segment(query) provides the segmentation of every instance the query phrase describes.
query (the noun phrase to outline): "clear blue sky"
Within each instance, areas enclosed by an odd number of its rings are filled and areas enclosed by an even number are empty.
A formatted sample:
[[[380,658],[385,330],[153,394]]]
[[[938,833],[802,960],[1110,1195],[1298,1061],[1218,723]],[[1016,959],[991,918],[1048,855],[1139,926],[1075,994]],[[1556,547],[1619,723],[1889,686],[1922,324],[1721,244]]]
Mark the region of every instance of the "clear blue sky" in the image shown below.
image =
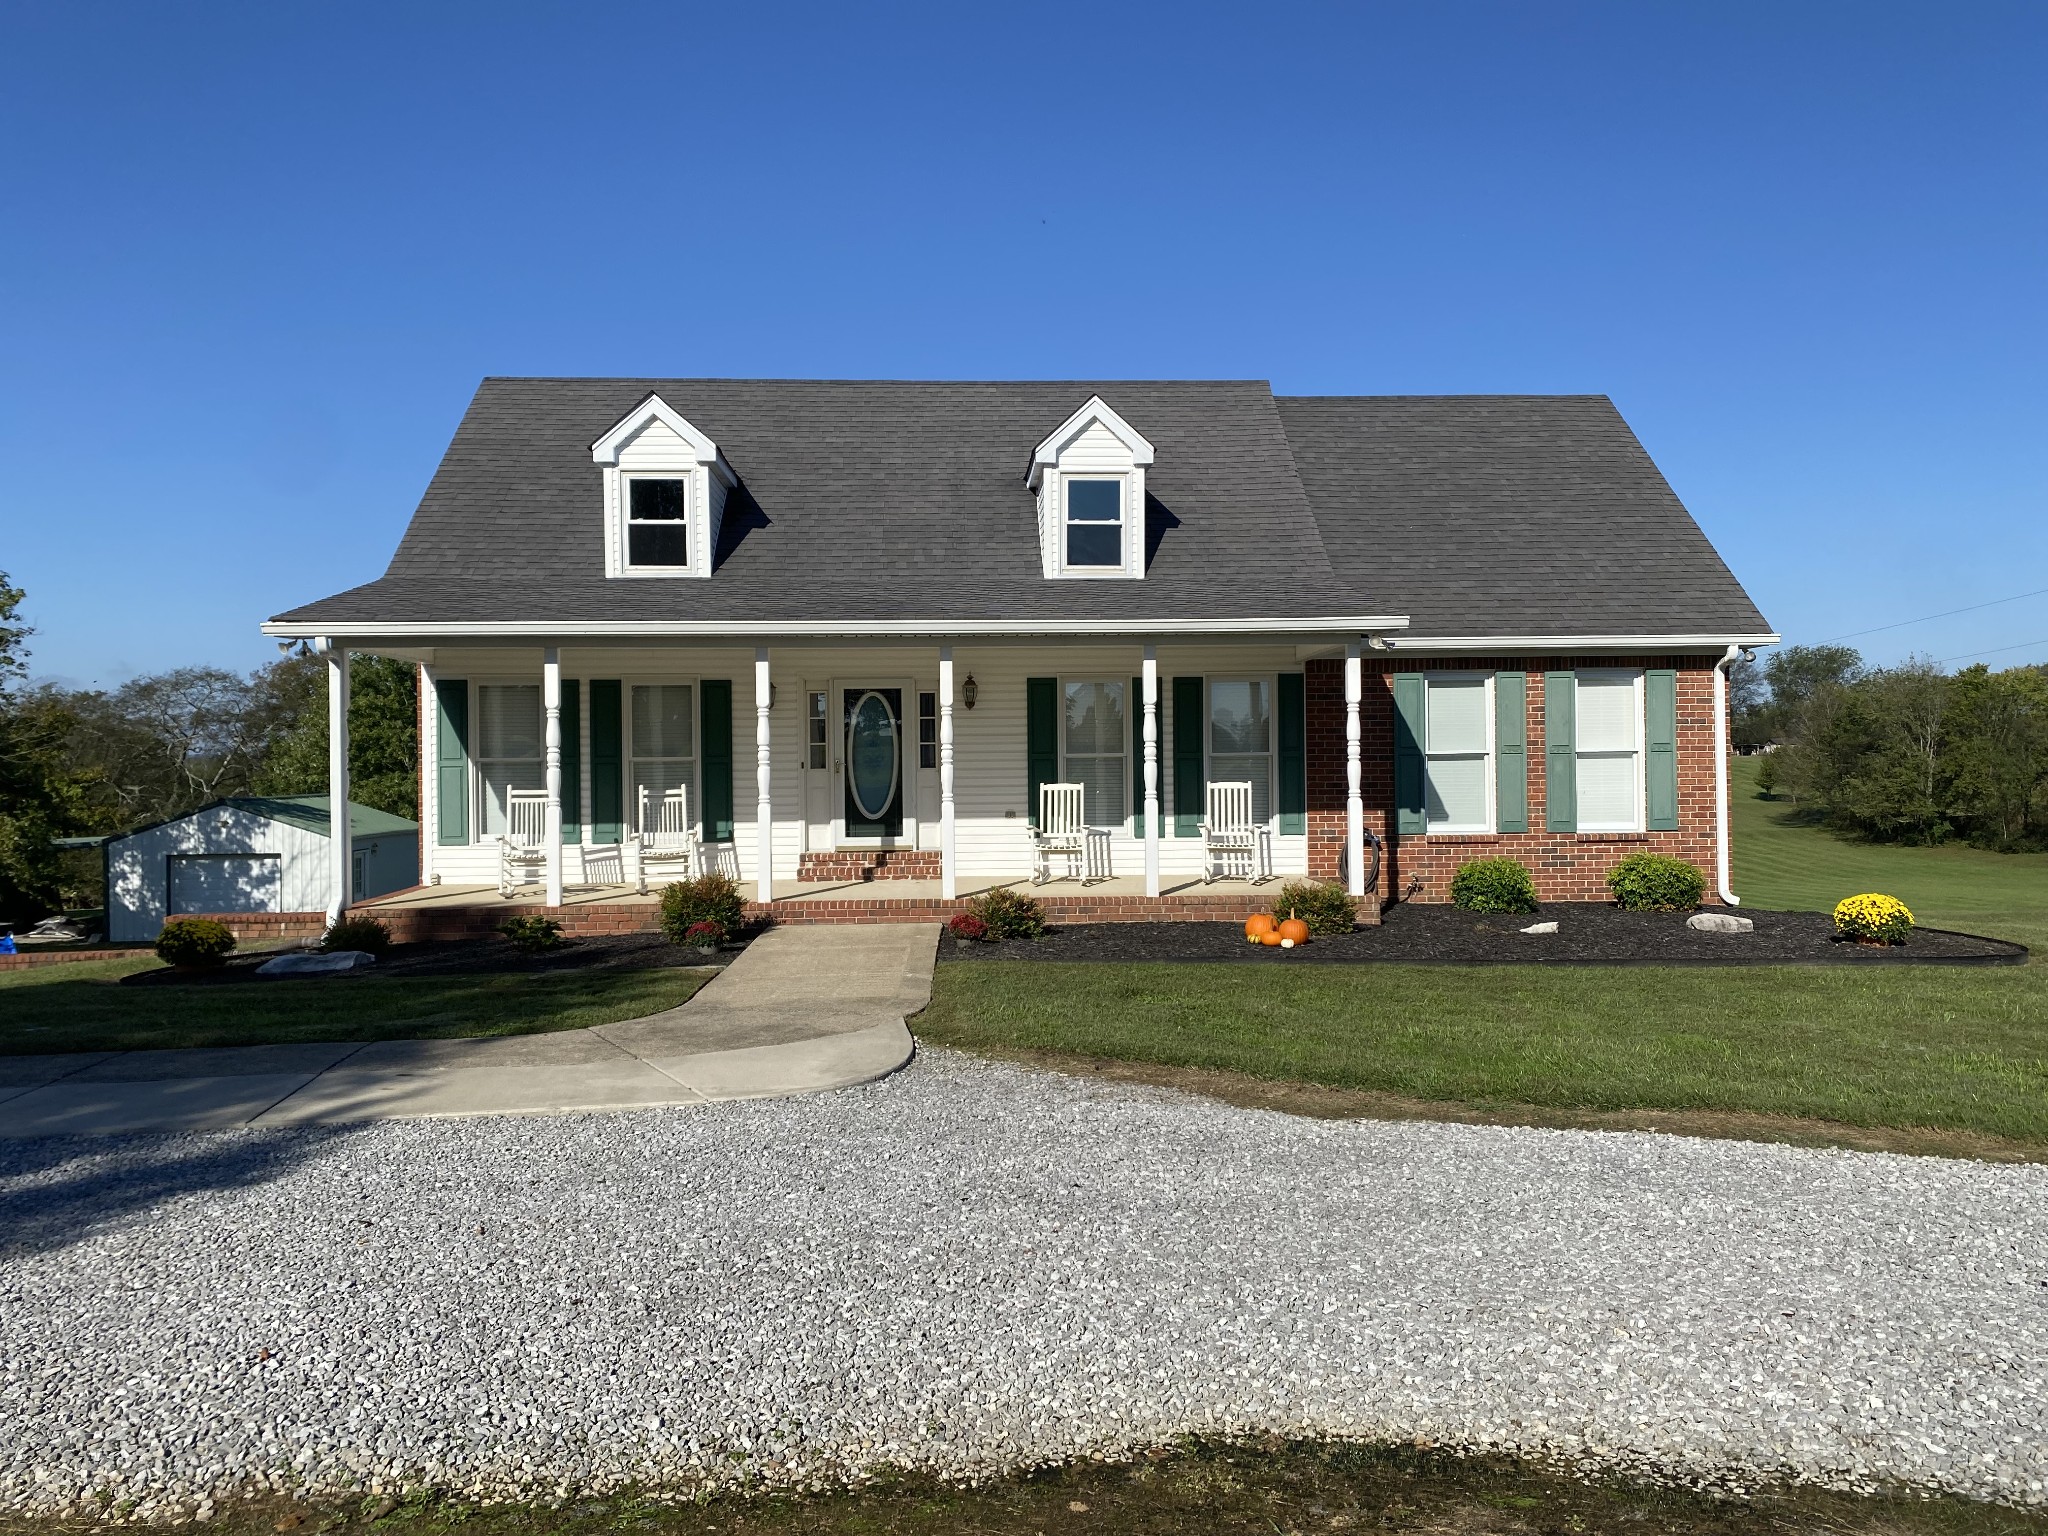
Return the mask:
[[[976,6],[60,4],[9,5],[0,37],[0,563],[29,593],[39,675],[86,683],[201,660],[246,668],[275,654],[255,628],[267,614],[378,575],[479,377],[491,374],[1269,377],[1281,392],[1608,392],[1778,628],[1809,641],[2048,585],[2048,5],[2017,3],[1739,3]],[[2048,659],[2048,596],[1868,639],[1876,659],[2011,647],[1994,664]]]

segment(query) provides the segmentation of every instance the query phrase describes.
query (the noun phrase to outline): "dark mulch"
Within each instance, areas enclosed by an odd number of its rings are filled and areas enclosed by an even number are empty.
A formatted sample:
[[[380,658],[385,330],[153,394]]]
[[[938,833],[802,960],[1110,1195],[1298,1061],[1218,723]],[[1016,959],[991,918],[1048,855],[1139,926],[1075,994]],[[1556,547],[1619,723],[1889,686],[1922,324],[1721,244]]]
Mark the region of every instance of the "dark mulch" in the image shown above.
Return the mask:
[[[1044,939],[983,943],[941,939],[940,960],[1020,959],[1080,962],[1226,962],[1256,964],[1351,963],[1382,961],[1466,964],[1764,965],[2025,964],[2028,950],[2020,944],[1933,929],[1918,929],[1906,945],[1882,949],[1836,940],[1832,919],[1824,913],[1742,911],[1756,923],[1754,933],[1735,935],[1697,932],[1686,927],[1687,913],[1628,912],[1605,904],[1553,904],[1532,917],[1478,914],[1443,905],[1400,904],[1387,911],[1382,926],[1316,939],[1294,952],[1247,944],[1240,925],[1197,923],[1096,924],[1050,929]],[[1561,924],[1556,935],[1524,935],[1520,928],[1551,919]]]
[[[279,952],[275,951],[233,956],[217,970],[182,972],[167,968],[141,972],[122,978],[121,985],[212,985],[253,981],[304,981],[345,980],[354,975],[397,977],[434,977],[471,974],[555,974],[599,970],[718,966],[729,963],[739,951],[737,945],[706,956],[694,948],[671,944],[661,934],[617,934],[564,939],[559,949],[535,953],[523,952],[502,938],[396,945],[367,970],[330,977],[258,977],[255,969]]]

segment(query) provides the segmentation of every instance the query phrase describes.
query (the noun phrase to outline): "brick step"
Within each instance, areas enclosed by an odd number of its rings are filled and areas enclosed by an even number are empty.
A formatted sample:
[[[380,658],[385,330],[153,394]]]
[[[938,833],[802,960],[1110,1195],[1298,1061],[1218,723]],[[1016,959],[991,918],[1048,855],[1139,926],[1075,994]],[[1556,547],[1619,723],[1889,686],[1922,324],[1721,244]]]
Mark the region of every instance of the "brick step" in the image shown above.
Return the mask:
[[[805,852],[800,855],[797,877],[800,882],[839,883],[854,881],[908,880],[939,880],[943,873],[941,853],[937,850],[880,849],[830,852]]]

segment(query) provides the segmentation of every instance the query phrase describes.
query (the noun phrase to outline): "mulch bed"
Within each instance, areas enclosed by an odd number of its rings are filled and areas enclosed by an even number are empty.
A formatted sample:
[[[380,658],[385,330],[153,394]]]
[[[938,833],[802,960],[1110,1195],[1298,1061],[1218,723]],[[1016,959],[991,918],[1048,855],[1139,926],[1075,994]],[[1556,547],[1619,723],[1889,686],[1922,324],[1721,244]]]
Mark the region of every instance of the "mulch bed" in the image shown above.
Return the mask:
[[[1023,960],[1118,963],[1177,962],[1259,964],[1360,963],[1382,961],[1454,964],[1673,965],[2024,965],[2027,947],[1990,938],[1922,928],[1903,946],[1876,948],[1839,940],[1827,913],[1741,911],[1755,922],[1754,932],[1736,935],[1699,932],[1686,927],[1687,913],[1645,913],[1591,903],[1550,905],[1534,916],[1477,914],[1446,905],[1398,904],[1387,911],[1382,926],[1316,939],[1293,952],[1248,944],[1240,924],[1176,923],[1078,925],[1049,929],[1044,939],[985,943],[940,939],[940,961]],[[1561,926],[1555,935],[1524,935],[1520,928],[1554,919]]]
[[[249,982],[346,980],[352,976],[431,977],[476,974],[554,974],[600,970],[722,966],[736,957],[738,946],[727,947],[714,955],[702,955],[694,948],[672,944],[659,934],[617,934],[564,939],[559,949],[535,953],[523,952],[501,938],[394,945],[373,967],[332,977],[260,977],[257,968],[284,950],[234,955],[219,969],[183,972],[167,968],[141,972],[122,978],[122,986],[215,985]]]

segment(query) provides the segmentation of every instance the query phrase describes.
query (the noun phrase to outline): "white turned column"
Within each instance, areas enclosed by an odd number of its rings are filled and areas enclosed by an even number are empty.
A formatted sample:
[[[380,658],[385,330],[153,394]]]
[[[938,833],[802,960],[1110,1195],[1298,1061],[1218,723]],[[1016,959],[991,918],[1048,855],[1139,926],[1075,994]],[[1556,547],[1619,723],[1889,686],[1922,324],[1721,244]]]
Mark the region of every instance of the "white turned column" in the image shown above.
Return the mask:
[[[1362,668],[1360,643],[1354,642],[1345,645],[1344,686],[1346,717],[1346,840],[1347,890],[1355,898],[1364,894],[1364,823],[1361,793],[1361,734]]]
[[[772,822],[770,724],[772,692],[769,649],[763,646],[756,649],[755,670],[757,816],[756,848],[757,900],[764,905],[772,902]]]
[[[1156,645],[1148,644],[1144,647],[1142,667],[1142,695],[1143,796],[1142,819],[1145,853],[1145,893],[1149,899],[1161,895],[1159,827],[1159,777],[1158,666]]]
[[[332,878],[332,893],[327,914],[330,926],[340,920],[352,898],[352,838],[348,716],[350,697],[349,653],[341,643],[323,640],[328,667],[329,783]]]
[[[950,901],[957,896],[957,868],[955,842],[954,706],[955,678],[953,648],[943,645],[939,652],[939,689],[938,750],[940,781],[941,813],[942,897]]]
[[[544,759],[546,802],[544,835],[547,861],[546,868],[545,906],[552,908],[562,905],[563,885],[563,846],[561,703],[561,674],[559,648],[548,647],[543,650]]]

